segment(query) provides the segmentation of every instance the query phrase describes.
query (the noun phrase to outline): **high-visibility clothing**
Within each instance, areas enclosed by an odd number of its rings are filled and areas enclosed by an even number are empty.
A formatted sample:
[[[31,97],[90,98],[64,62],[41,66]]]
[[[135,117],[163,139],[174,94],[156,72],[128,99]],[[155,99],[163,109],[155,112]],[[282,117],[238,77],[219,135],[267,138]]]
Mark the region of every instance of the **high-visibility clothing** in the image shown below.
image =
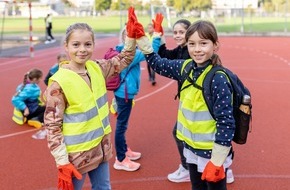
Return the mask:
[[[27,120],[26,117],[24,117],[23,113],[19,110],[15,108],[14,107],[13,113],[12,120],[16,123],[20,125],[23,125],[26,121]]]
[[[183,141],[188,145],[195,149],[202,149],[207,150],[212,149],[215,138],[216,130],[216,121],[212,117],[208,109],[205,101],[203,95],[202,90],[198,89],[192,85],[189,87],[181,91],[180,98],[178,114],[177,133],[177,138]],[[212,67],[212,65],[209,65],[196,80],[196,84],[202,87],[203,81],[205,77],[208,72]],[[191,83],[187,80],[182,84],[182,88],[190,84]],[[184,62],[182,70],[188,62],[192,60],[188,60]],[[192,72],[189,74],[192,75]]]
[[[94,61],[86,61],[86,67],[91,80],[91,89],[87,84],[78,74],[68,69],[59,68],[59,70],[49,79],[58,82],[64,92],[66,98],[69,106],[65,109],[63,121],[63,133],[66,146],[68,152],[78,152],[90,150],[92,148],[97,146],[101,141],[104,135],[111,133],[111,127],[109,121],[109,111],[105,81],[101,69]]]

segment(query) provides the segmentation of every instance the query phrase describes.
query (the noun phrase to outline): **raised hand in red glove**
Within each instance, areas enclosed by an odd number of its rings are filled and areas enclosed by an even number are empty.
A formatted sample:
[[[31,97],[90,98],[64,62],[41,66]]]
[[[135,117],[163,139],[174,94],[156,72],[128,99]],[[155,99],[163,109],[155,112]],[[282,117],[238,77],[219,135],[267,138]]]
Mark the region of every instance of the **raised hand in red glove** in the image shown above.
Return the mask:
[[[153,25],[155,32],[162,33],[163,36],[164,33],[162,25],[163,18],[164,18],[162,14],[161,13],[157,13],[156,16],[155,20],[153,19],[152,18]]]
[[[135,30],[134,25],[136,21],[137,23],[137,19],[136,16],[134,12],[134,8],[132,7],[131,6],[128,10],[128,21],[126,27],[127,32],[127,36],[131,38],[135,38]]]
[[[145,36],[145,32],[143,27],[141,23],[137,22],[135,24],[135,29],[136,39],[138,39],[142,37],[143,36]]]
[[[63,165],[58,167],[58,190],[74,190],[73,184],[72,181],[72,177],[74,177],[75,176],[78,180],[82,179],[82,176],[70,162],[69,164]]]
[[[217,167],[219,166],[215,166],[211,161],[209,161],[206,166],[202,174],[202,175],[201,179],[204,180],[211,182],[216,182],[221,180],[225,178],[225,172],[223,166]]]

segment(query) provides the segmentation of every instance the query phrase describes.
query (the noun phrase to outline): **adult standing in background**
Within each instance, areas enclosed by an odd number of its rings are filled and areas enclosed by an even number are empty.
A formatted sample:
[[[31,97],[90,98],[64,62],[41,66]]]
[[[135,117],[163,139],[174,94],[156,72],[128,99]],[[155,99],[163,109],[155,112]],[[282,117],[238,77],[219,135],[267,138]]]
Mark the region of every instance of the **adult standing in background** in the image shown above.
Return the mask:
[[[46,33],[46,39],[45,44],[52,43],[54,43],[56,41],[52,35],[51,31],[52,29],[52,16],[51,14],[47,14],[46,18],[45,16]]]

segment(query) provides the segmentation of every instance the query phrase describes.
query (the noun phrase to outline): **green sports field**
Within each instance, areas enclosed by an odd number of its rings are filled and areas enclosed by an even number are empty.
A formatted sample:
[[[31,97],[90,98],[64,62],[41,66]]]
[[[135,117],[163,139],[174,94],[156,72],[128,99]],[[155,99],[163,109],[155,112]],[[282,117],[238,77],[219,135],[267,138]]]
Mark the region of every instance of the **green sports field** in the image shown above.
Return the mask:
[[[238,17],[234,18],[219,18],[212,20],[215,24],[217,28],[218,32],[229,33],[237,32],[241,32],[241,28],[243,28],[245,33],[255,33],[278,32],[284,32],[290,30],[290,25],[289,21],[285,18],[281,17],[268,17],[252,18],[246,17],[244,18]],[[78,22],[85,22],[89,24],[94,30],[96,32],[110,33],[119,31],[121,26],[123,26],[127,19],[124,15],[121,19],[119,16],[100,16],[96,17],[53,17],[53,34],[64,34],[67,27],[71,24]],[[1,32],[3,31],[4,36],[8,34],[24,34],[29,32],[29,18],[11,18],[0,18],[1,28]],[[32,19],[33,34],[43,34],[45,31],[45,24],[43,18],[38,18],[36,19]],[[150,16],[138,16],[139,21],[145,26],[151,21]],[[163,23],[164,28],[170,30],[169,26],[166,19],[165,19]],[[200,18],[189,17],[191,18],[185,18],[193,22]],[[171,27],[174,22],[181,18],[171,18]]]

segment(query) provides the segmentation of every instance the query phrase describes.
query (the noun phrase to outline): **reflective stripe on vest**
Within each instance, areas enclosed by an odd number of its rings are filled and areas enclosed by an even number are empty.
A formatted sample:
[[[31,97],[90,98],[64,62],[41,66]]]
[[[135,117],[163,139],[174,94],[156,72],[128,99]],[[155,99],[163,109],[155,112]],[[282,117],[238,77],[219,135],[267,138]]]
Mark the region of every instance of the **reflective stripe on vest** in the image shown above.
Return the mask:
[[[104,77],[100,68],[95,62],[87,61],[86,67],[91,80],[91,89],[87,84],[78,74],[70,70],[61,68],[50,79],[58,82],[62,89],[68,102],[68,106],[65,110],[62,130],[66,147],[68,152],[77,152],[89,150],[98,145],[101,141],[103,136],[110,133],[111,129],[109,121],[109,111],[108,107],[107,94]]]
[[[177,131],[177,138],[183,141],[190,146],[195,149],[202,149],[207,150],[212,149],[215,138],[216,130],[216,121],[212,117],[208,109],[203,96],[202,91],[196,88],[191,85],[190,87],[186,88],[182,91],[181,90],[180,98],[178,114]],[[203,81],[207,73],[212,67],[210,64],[205,70],[198,78],[196,82],[199,86],[202,86]],[[186,86],[191,83],[186,80],[182,85],[182,87]],[[183,70],[187,63],[188,59],[183,65]]]
[[[12,120],[16,123],[20,125],[22,125],[26,122],[26,118],[24,117],[22,112],[19,110],[15,108],[14,107],[13,113]]]

